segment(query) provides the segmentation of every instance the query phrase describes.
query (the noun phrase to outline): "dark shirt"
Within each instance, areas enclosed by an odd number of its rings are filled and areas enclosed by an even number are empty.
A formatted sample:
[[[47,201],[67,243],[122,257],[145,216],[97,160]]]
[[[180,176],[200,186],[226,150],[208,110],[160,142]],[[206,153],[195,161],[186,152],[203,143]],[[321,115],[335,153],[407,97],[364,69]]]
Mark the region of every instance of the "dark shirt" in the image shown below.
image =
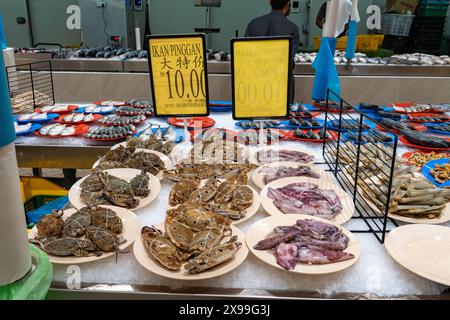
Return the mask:
[[[292,58],[294,57],[299,45],[299,29],[297,25],[289,20],[287,18],[283,13],[279,12],[271,12],[271,13],[258,17],[252,20],[248,25],[245,33],[245,37],[277,36],[292,36]]]
[[[318,15],[317,13],[317,18],[325,23],[326,17],[326,10],[327,2],[323,3],[319,10]],[[337,37],[339,38],[345,36],[346,36],[347,30],[347,26],[342,33]]]

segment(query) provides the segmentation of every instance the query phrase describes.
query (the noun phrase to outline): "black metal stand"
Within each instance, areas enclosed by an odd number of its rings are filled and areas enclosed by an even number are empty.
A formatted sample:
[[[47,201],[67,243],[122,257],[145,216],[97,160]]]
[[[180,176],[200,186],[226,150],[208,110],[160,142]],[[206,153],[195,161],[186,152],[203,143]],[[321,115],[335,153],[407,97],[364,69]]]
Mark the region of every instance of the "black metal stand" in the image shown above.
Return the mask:
[[[352,232],[367,233],[373,233],[380,243],[384,243],[386,232],[391,231],[387,229],[388,223],[393,227],[397,226],[396,222],[388,217],[389,206],[393,179],[394,175],[398,137],[387,128],[366,114],[361,112],[330,90],[327,95],[327,106],[325,114],[325,131],[330,131],[330,124],[336,130],[337,138],[323,143],[323,156],[330,172],[333,174],[343,189],[347,191],[353,198],[357,215],[352,219],[362,219],[367,228],[363,230],[352,230]],[[391,142],[383,142],[380,136],[380,128],[390,133],[392,138]],[[329,113],[330,100],[331,99],[338,102],[339,113]],[[376,200],[366,191],[369,185],[379,195]],[[373,130],[367,129],[365,120],[371,121],[376,124],[377,128]],[[382,203],[383,211],[374,205],[372,200]],[[367,139],[378,142],[365,145]],[[354,125],[351,131],[347,130],[349,123]],[[372,169],[370,173],[366,172],[368,168]]]
[[[32,62],[34,63],[23,64],[7,67],[6,71],[9,89],[13,111],[26,109],[27,106],[33,106],[34,108],[46,105],[54,105],[55,101],[53,76],[51,62],[49,61]]]

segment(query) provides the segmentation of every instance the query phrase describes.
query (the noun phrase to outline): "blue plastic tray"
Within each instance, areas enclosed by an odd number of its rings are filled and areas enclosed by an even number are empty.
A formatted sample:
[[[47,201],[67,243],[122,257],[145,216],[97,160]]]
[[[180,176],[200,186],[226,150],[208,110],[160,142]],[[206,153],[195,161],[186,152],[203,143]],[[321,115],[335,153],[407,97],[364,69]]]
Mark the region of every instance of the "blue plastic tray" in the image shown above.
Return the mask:
[[[434,126],[438,126],[436,127],[443,126],[449,126],[449,124],[447,123],[441,124],[443,123],[423,123],[422,125],[426,126],[428,131],[434,133],[441,135],[450,135],[450,132],[448,132],[432,129],[429,127]]]
[[[54,119],[58,118],[60,116],[57,114],[47,114],[47,118],[45,119],[30,120],[26,120],[22,121],[18,120],[19,116],[15,116],[14,115],[13,120],[19,124],[36,123],[45,123]]]
[[[93,114],[108,115],[114,113],[115,110],[113,108],[113,110],[105,112],[91,112],[91,114]],[[85,113],[85,109],[88,107],[80,107],[80,108],[74,111],[74,113]],[[102,106],[105,107],[107,106]]]
[[[175,132],[177,133],[177,137],[175,141],[175,143],[179,143],[183,141],[184,139],[184,134],[183,129],[179,129],[175,128]],[[134,133],[133,137],[137,137],[141,135],[142,133],[148,129],[148,127],[144,129],[139,131],[135,134]],[[161,127],[162,132],[164,133],[168,128],[169,127]],[[157,127],[153,128],[152,129],[153,133],[156,133],[158,129]]]
[[[225,107],[232,108],[232,102],[230,101],[226,101],[210,100],[209,102],[209,106],[212,107]]]
[[[296,105],[300,105],[298,106],[303,105],[307,110],[308,111],[316,111],[320,110],[312,105],[308,104],[301,104],[297,103],[299,104],[294,104],[291,106]]]
[[[35,123],[33,124],[32,125],[29,130],[19,133],[16,133],[16,136],[23,136],[33,133],[38,130],[42,127],[40,124]]]
[[[338,123],[339,120],[329,120],[327,123],[327,129],[338,131],[339,131],[338,127],[336,127],[333,125],[333,121],[334,122]],[[376,129],[376,124],[373,122],[368,120],[364,120],[363,123],[369,126],[369,129]],[[342,119],[344,120],[353,122],[357,125],[359,125],[359,121],[350,119]],[[352,131],[345,128],[341,128],[341,132]],[[358,131],[357,127],[354,131]],[[368,129],[364,129],[363,131],[367,131]]]
[[[438,159],[427,162],[422,168],[422,172],[426,179],[428,180],[435,185],[440,188],[442,188],[450,186],[450,180],[445,182],[441,184],[437,182],[431,174],[430,171],[435,168],[436,163],[437,164],[439,165],[446,164],[450,163],[450,159],[446,158],[442,159]]]

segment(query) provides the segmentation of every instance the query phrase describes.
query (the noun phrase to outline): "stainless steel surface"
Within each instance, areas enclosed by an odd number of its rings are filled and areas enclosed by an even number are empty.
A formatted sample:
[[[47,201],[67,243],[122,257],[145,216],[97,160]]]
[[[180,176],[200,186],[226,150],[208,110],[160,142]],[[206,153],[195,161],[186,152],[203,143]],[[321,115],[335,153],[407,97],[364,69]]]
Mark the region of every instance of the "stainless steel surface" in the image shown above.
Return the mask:
[[[22,145],[16,144],[16,151],[19,168],[50,168],[61,169],[65,168],[80,169],[90,169],[97,160],[108,151],[110,147],[95,146],[83,146],[53,145],[49,146],[41,145]]]
[[[281,299],[298,300],[322,300],[326,299],[339,300],[345,299],[360,300],[375,300],[379,299],[400,300],[450,300],[450,296],[447,292],[434,296],[415,295],[407,296],[382,297],[369,294],[353,293],[346,293],[331,295],[303,292],[293,292],[278,290],[248,290],[244,289],[206,288],[179,288],[175,290],[167,287],[157,286],[119,285],[97,284],[87,285],[81,289],[73,290],[69,290],[61,283],[53,283],[49,291],[46,299],[51,300],[89,300],[93,299],[122,300],[126,299],[131,300],[166,300],[187,299],[192,300],[215,299],[247,299],[245,300],[260,299],[277,300]]]
[[[416,77],[420,76],[443,77],[450,77],[450,66],[417,66],[395,65],[352,65],[348,71],[344,65],[337,66],[338,71],[341,76],[395,76]],[[124,61],[105,59],[52,59],[52,66],[54,71],[100,71],[125,72],[148,73],[148,63],[145,59]],[[208,70],[209,74],[231,74],[231,66],[230,62],[208,61]],[[294,75],[314,75],[314,70],[311,64],[296,64],[294,71]],[[33,56],[33,54],[21,55],[16,54],[16,63],[28,63],[41,58]]]
[[[388,76],[341,76],[341,82],[342,94],[350,103],[357,103],[362,101],[383,104],[395,101],[412,101],[424,103],[437,103],[450,102],[450,77]],[[57,102],[90,102],[102,99],[150,99],[151,93],[149,77],[148,73],[131,73],[81,72],[54,72],[55,92],[55,98]],[[231,100],[231,76],[227,74],[209,74],[210,96],[212,100]],[[295,75],[296,85],[296,101],[311,102],[313,75]]]

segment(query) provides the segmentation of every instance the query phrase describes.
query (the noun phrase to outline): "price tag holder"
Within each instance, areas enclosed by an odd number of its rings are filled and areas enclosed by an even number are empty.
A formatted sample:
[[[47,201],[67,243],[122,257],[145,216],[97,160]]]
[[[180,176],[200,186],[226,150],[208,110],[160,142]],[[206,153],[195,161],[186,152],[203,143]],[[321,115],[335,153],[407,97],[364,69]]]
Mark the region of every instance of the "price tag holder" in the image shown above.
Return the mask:
[[[237,38],[231,40],[232,70],[232,85],[233,119],[238,120],[253,119],[284,118],[288,116],[289,98],[289,90],[291,83],[290,73],[292,66],[291,37],[259,37],[257,38]]]
[[[205,116],[209,116],[208,100],[209,102],[209,94],[207,76],[207,64],[205,59],[206,51],[206,38],[204,34],[187,34],[185,35],[167,35],[147,36],[147,40],[149,44],[149,52],[148,52],[150,79],[153,102],[156,116],[171,116],[182,117]]]

